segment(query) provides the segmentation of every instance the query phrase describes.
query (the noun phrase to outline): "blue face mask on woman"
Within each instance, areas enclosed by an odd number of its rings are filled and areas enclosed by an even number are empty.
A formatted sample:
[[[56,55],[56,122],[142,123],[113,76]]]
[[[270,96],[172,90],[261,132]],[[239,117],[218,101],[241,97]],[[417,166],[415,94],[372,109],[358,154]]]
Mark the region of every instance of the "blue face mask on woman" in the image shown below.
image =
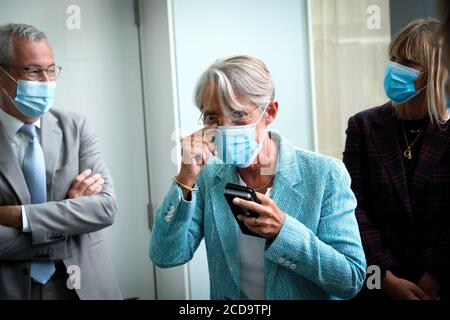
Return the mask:
[[[238,126],[218,126],[214,142],[217,152],[217,157],[224,162],[223,163],[232,165],[239,168],[247,168],[254,162],[262,147],[262,141],[259,145],[256,141],[256,126],[261,120],[267,108],[266,108],[256,123],[248,125]]]
[[[448,92],[448,88],[449,84],[447,81],[447,85],[446,83],[444,90],[445,99],[444,101],[447,107],[447,111],[448,109],[450,112],[450,97]]]
[[[400,64],[390,61],[388,64],[385,75],[384,84],[385,91],[387,96],[394,102],[398,104],[402,104],[408,102],[421,93],[426,87],[419,90],[415,90],[415,84],[419,76],[422,72],[413,68],[410,68]]]
[[[5,94],[21,113],[27,117],[32,118],[40,118],[53,106],[56,89],[56,82],[45,82],[21,80],[17,81],[2,68],[0,68],[6,74],[17,84],[16,98],[13,100],[4,88],[1,88]]]

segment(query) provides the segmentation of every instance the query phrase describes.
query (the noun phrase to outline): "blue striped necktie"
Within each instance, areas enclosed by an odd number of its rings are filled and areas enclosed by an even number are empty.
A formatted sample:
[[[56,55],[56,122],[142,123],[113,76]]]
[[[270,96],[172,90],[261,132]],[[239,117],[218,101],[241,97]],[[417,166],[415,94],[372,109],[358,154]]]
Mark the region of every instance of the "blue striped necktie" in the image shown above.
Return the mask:
[[[31,204],[37,204],[44,203],[47,201],[46,190],[46,176],[44,155],[37,135],[35,125],[31,124],[26,124],[19,130],[31,139],[26,150],[22,166],[23,173],[28,187],[31,198]],[[55,266],[53,261],[36,261],[31,263],[31,268],[30,273],[32,278],[37,282],[42,284],[46,284],[55,271]]]

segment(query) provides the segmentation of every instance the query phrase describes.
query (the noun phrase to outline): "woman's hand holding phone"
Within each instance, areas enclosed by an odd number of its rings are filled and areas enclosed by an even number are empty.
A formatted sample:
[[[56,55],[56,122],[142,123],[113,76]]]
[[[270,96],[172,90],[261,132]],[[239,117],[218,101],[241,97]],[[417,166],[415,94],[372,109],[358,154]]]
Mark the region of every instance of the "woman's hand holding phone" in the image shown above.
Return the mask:
[[[242,199],[236,198],[232,201],[236,205],[255,212],[259,214],[259,218],[238,216],[238,219],[243,222],[249,230],[267,239],[273,239],[277,237],[283,225],[286,218],[286,214],[280,210],[271,198],[261,193],[256,193],[261,204],[251,201],[247,201]]]

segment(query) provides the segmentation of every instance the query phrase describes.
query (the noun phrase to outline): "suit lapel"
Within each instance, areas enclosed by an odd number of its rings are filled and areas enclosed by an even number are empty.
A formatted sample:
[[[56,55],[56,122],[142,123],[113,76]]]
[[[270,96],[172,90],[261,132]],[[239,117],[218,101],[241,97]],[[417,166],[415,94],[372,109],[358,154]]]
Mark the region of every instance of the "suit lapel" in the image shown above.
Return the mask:
[[[238,179],[235,170],[232,166],[223,165],[216,175],[216,183],[211,189],[211,198],[212,210],[215,221],[216,229],[219,236],[223,252],[227,262],[230,271],[237,287],[240,288],[240,257],[239,253],[240,233],[239,227],[228,205],[224,199],[224,191],[227,183],[238,183]]]
[[[271,197],[281,211],[301,221],[299,214],[301,213],[301,209],[304,197],[301,186],[303,180],[302,176],[301,163],[297,157],[295,148],[289,141],[281,138],[278,134],[271,132],[271,138],[276,142],[279,147],[279,151],[276,172],[271,194]],[[270,266],[265,265],[265,271],[266,287],[272,287],[272,284],[275,280],[280,267],[266,260],[265,263],[271,263]],[[295,198],[295,202],[291,200]],[[270,245],[269,241],[266,245]]]
[[[62,132],[58,125],[57,119],[49,112],[44,115],[41,124],[41,144],[43,151],[45,160],[46,170],[47,187],[48,193],[52,192],[52,183],[55,172],[56,166],[56,162],[59,156],[61,147],[62,137]],[[52,199],[52,195],[48,194],[48,199]]]
[[[378,125],[374,126],[372,132],[372,137],[382,162],[399,196],[402,203],[410,216],[412,216],[412,212],[405,169],[402,160],[402,154],[395,126],[395,117],[391,106],[387,105],[383,113],[379,119]]]
[[[5,178],[9,183],[15,192],[21,204],[27,204],[31,203],[31,199],[22,169],[15,153],[11,146],[3,127],[2,127],[0,123],[0,146],[1,150],[0,155],[0,171]]]
[[[439,162],[447,148],[449,143],[448,132],[447,133],[448,127],[441,129],[436,125],[431,123],[428,127],[425,140],[420,152],[419,161],[413,177],[411,188],[413,199],[417,199],[424,187],[427,181],[431,178],[434,169]]]

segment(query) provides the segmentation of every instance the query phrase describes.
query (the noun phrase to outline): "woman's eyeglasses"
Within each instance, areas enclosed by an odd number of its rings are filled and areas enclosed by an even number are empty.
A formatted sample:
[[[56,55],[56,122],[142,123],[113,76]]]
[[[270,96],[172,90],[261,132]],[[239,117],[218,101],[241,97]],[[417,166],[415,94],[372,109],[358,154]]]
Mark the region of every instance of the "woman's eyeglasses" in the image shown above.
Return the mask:
[[[199,116],[198,124],[203,125],[210,126],[216,124],[221,124],[221,119],[225,119],[229,122],[235,125],[244,125],[248,123],[254,113],[262,108],[262,106],[250,112],[242,111],[235,111],[231,112],[229,116],[221,116],[213,114],[207,113],[201,113],[200,118]]]

